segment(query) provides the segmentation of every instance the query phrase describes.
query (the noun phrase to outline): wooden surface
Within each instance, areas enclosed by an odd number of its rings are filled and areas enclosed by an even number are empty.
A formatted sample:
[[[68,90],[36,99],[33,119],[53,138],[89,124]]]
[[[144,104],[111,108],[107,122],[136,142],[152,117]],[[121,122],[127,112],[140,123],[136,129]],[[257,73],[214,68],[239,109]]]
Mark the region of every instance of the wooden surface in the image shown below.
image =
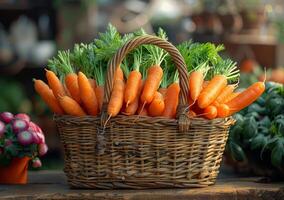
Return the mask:
[[[225,199],[234,200],[253,200],[258,199],[262,200],[266,199],[273,200],[280,200],[284,199],[284,183],[273,183],[268,184],[255,182],[260,178],[236,178],[222,177],[218,179],[216,185],[200,189],[169,189],[147,190],[79,190],[69,189],[64,174],[59,171],[41,171],[39,172],[29,172],[29,184],[25,185],[11,185],[13,186],[3,185],[0,186],[0,199],[95,199],[99,200],[112,199],[137,200],[176,200],[190,199],[199,200],[203,199],[210,200],[227,200]]]

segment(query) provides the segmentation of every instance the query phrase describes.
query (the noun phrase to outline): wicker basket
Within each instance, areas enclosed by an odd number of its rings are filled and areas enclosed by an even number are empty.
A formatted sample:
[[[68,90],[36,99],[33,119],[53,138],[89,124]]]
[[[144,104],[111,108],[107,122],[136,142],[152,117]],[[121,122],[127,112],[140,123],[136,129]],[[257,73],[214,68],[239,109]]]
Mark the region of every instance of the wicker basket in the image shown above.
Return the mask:
[[[123,188],[130,188],[134,189],[178,187],[182,188],[195,187],[202,187],[214,184],[217,175],[228,134],[228,128],[233,122],[231,118],[225,119],[207,120],[188,117],[185,112],[188,105],[187,100],[188,86],[186,66],[182,57],[176,48],[168,42],[157,37],[151,36],[141,36],[130,41],[121,48],[111,60],[107,74],[104,102],[101,117],[86,117],[54,116],[56,121],[65,152],[65,166],[64,170],[67,176],[69,185],[74,188],[100,188],[104,189]],[[127,53],[142,44],[152,44],[164,49],[170,54],[179,72],[181,90],[177,116],[178,120],[159,117],[126,116],[120,115],[109,120],[104,127],[107,118],[106,110],[112,89],[112,82],[115,70]]]

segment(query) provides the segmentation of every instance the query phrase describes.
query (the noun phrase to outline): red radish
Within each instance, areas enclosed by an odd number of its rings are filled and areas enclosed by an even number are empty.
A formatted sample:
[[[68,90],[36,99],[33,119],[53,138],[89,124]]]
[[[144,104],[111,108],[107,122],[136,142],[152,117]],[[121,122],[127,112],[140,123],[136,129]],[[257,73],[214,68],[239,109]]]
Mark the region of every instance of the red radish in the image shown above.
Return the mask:
[[[22,131],[26,131],[29,127],[29,125],[27,121],[19,119],[16,119],[12,121],[12,126],[13,132],[17,134],[18,133]]]
[[[4,122],[8,124],[9,123],[14,119],[14,115],[12,113],[8,112],[2,112],[0,115],[0,119]]]
[[[42,156],[46,154],[48,150],[48,148],[46,144],[44,142],[43,144],[39,144],[38,148],[39,156]]]
[[[39,168],[43,165],[42,164],[39,158],[36,158],[32,160],[32,167],[35,168]]]
[[[29,144],[33,143],[33,135],[28,131],[23,131],[19,133],[18,133],[17,137],[20,144],[25,146],[27,145],[31,145]]]
[[[3,148],[0,148],[0,155],[4,153],[4,152]]]
[[[6,130],[6,126],[5,125],[1,120],[0,122],[0,138],[2,138],[3,137]]]
[[[15,118],[25,120],[28,122],[30,122],[30,118],[27,114],[23,113],[18,113],[20,114],[15,115]]]

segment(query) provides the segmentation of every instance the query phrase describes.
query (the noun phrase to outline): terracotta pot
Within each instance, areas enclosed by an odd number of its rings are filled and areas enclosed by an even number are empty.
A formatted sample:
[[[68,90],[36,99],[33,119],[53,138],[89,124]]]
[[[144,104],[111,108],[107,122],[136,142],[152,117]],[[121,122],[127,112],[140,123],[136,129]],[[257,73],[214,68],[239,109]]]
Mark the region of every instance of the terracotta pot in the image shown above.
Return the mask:
[[[0,166],[0,184],[26,184],[27,182],[27,175],[28,163],[30,159],[29,157],[25,157],[21,158],[13,158],[11,162],[8,166]]]

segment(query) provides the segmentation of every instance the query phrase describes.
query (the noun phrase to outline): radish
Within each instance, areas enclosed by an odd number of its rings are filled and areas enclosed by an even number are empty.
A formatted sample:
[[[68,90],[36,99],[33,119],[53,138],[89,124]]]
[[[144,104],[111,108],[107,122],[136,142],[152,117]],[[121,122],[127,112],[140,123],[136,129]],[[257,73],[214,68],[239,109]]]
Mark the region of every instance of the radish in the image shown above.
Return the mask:
[[[29,127],[29,125],[27,121],[20,119],[16,119],[12,121],[12,126],[13,132],[17,134],[18,133],[22,131],[24,131],[28,129]]]
[[[4,152],[3,148],[0,148],[0,155],[4,153]]]
[[[2,112],[0,115],[0,119],[4,122],[8,124],[9,123],[14,119],[14,115],[12,113],[8,112]]]
[[[48,148],[46,144],[45,143],[43,144],[39,144],[38,148],[39,156],[42,156],[46,154],[48,150]]]
[[[20,114],[15,115],[15,118],[24,120],[28,122],[30,122],[30,118],[27,114],[23,113],[18,113]]]
[[[37,168],[41,167],[42,165],[42,164],[39,158],[36,158],[32,160],[32,167]]]
[[[17,137],[20,144],[26,146],[31,144],[32,142],[33,144],[33,135],[28,131],[23,131],[19,133],[18,133]]]
[[[3,137],[6,130],[6,126],[5,125],[1,120],[0,122],[0,138],[2,138]]]

